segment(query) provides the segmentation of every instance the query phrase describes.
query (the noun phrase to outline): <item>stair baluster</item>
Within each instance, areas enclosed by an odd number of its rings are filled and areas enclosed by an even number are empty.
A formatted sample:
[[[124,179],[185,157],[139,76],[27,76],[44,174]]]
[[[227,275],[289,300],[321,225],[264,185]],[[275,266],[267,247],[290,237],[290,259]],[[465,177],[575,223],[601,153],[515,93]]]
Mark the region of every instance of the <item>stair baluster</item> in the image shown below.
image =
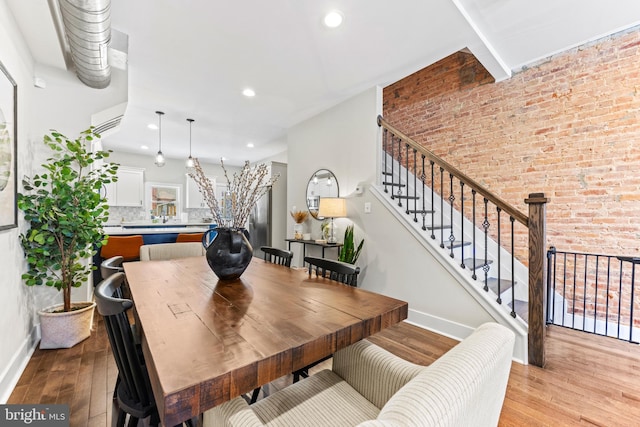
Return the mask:
[[[440,220],[441,227],[440,228],[441,233],[440,240],[440,247],[443,248],[445,247],[444,242],[444,229],[442,226],[444,223],[444,168],[440,166],[440,192],[441,196],[440,199],[441,203],[440,212],[441,215]]]
[[[398,206],[402,208],[402,199],[400,196],[402,195],[402,191],[400,186],[401,182],[401,167],[402,161],[401,138],[398,138],[398,146],[397,144],[398,152],[398,187],[396,195],[396,197],[398,200]]]
[[[450,235],[448,239],[451,247],[451,251],[450,256],[452,258],[454,257],[453,250],[453,242],[455,241],[455,237],[453,233],[453,212],[455,197],[453,187],[453,181],[454,175],[450,173],[449,175],[450,179],[450,194],[449,198],[450,208],[450,219],[451,231]],[[442,227],[445,223],[440,223]]]
[[[388,194],[388,180],[387,176],[388,172],[387,159],[388,155],[383,155],[384,161],[383,182],[384,188],[384,192]],[[390,153],[388,146],[388,131],[385,127],[383,130],[383,153]],[[390,174],[393,182],[393,160],[392,163],[392,170]]]
[[[405,182],[407,186],[408,191],[409,179],[409,147],[410,149],[409,143],[405,144],[406,148],[405,165],[405,169],[406,175]],[[407,195],[406,206],[407,208],[405,212],[408,216],[409,212],[409,192],[407,191],[406,194]]]
[[[426,198],[425,191],[426,191],[425,184],[426,177],[425,170],[425,160],[426,156],[423,154],[421,155],[422,167],[422,172],[421,176],[422,186],[422,231],[426,230],[426,213],[427,215],[425,203]],[[432,198],[433,196],[433,191],[432,193]]]
[[[414,192],[414,222],[418,223],[417,216],[418,209],[417,206],[417,198],[418,200],[417,191],[417,151],[414,147],[413,152],[413,160],[414,182],[413,188]]]
[[[460,193],[461,207],[460,211],[461,217],[461,233],[460,231],[461,239],[461,243],[460,247],[462,252],[464,249],[464,222],[465,218],[464,213],[464,182],[460,180]],[[462,269],[466,268],[464,260],[465,260],[464,256],[461,256],[461,263],[460,265]],[[452,229],[452,237],[453,235],[453,227]],[[451,244],[453,249],[453,241]]]
[[[484,230],[484,263],[482,267],[485,274],[484,281],[484,290],[489,291],[488,282],[488,230],[490,226],[488,219],[488,199],[484,197],[484,220],[482,225]]]
[[[472,231],[472,249],[473,269],[472,276],[473,280],[477,280],[476,269],[477,269],[476,260],[476,230],[476,190],[472,188],[472,222],[473,226]]]
[[[435,190],[434,177],[434,168],[435,162],[431,160],[430,162],[431,176],[431,188]],[[436,237],[434,231],[435,229],[435,215],[431,215],[431,236],[430,236],[434,241]],[[434,204],[434,195],[435,191],[431,190],[431,206],[433,210]]]
[[[502,304],[501,293],[501,270],[502,272],[501,263],[501,254],[498,250],[497,257],[497,300],[498,304]],[[498,232],[497,237],[497,243],[498,247],[502,247],[501,242],[501,208],[496,206],[497,214],[497,228]]]
[[[511,291],[512,296],[511,300],[512,307],[511,316],[516,318],[516,314],[515,285],[516,284],[515,277],[515,256],[511,256]],[[510,216],[511,230],[511,253],[515,254],[514,226],[515,220],[514,216]],[[529,319],[525,319],[526,322]]]

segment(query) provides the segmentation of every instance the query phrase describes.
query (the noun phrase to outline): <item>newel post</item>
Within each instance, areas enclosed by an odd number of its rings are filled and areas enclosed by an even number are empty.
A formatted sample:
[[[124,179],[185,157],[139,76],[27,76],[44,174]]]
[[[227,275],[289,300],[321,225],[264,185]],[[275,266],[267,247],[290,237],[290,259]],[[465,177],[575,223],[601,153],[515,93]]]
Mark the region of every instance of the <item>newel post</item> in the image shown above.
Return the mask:
[[[543,367],[545,362],[546,302],[546,269],[545,265],[546,257],[546,204],[549,200],[541,193],[532,193],[524,202],[529,205],[528,229],[529,233],[529,302],[529,315],[528,326],[529,330],[528,341],[528,362],[536,366]]]

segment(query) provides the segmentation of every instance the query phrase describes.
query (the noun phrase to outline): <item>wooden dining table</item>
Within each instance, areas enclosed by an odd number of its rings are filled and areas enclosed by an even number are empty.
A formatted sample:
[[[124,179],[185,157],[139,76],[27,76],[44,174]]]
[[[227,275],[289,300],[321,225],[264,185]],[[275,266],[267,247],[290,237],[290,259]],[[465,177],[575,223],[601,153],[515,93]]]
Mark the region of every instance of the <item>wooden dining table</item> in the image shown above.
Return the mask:
[[[406,302],[308,274],[306,270],[288,268],[255,258],[239,280],[225,282],[218,280],[207,264],[205,256],[162,261],[132,262],[123,264],[135,308],[136,323],[141,332],[142,348],[152,387],[162,423],[167,426],[176,425],[209,409],[330,355],[336,351],[406,319],[408,310]]]

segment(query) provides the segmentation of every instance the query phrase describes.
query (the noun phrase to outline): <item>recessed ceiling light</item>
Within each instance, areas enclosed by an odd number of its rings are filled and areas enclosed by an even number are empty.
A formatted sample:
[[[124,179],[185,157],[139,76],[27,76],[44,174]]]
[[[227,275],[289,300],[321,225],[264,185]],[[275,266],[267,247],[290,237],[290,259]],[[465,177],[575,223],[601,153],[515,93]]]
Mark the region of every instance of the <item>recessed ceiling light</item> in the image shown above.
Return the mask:
[[[158,130],[158,126],[155,124],[149,124],[147,127],[150,129],[154,130]]]
[[[339,26],[340,26],[343,21],[343,16],[341,12],[337,10],[333,10],[328,13],[324,17],[323,21],[326,26],[330,28],[335,28]]]
[[[247,143],[247,147],[250,148],[254,148],[254,144],[252,143]]]
[[[223,156],[222,158],[221,156],[221,160],[223,161],[226,161],[227,159],[227,158]]]
[[[147,150],[150,148],[146,145],[142,145],[139,147],[143,150]]]
[[[254,90],[250,88],[245,88],[242,92],[243,95],[247,97],[254,97],[256,94]]]

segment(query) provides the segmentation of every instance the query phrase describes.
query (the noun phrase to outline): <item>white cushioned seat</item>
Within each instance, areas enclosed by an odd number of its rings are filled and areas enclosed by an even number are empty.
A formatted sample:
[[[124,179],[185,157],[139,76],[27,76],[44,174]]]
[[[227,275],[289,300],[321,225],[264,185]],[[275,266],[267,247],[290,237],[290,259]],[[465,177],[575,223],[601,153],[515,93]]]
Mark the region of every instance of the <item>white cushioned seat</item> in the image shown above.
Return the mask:
[[[140,261],[163,260],[200,256],[205,256],[206,251],[202,244],[197,242],[183,242],[179,243],[165,243],[140,246]]]
[[[428,367],[421,366],[408,362],[365,340],[361,341],[335,353],[332,370],[325,370],[275,393],[250,406],[240,396],[204,413],[204,426],[257,426],[352,426],[369,427],[452,426],[497,426],[508,380],[515,337],[512,331],[496,323],[488,323],[480,327],[471,335]]]

